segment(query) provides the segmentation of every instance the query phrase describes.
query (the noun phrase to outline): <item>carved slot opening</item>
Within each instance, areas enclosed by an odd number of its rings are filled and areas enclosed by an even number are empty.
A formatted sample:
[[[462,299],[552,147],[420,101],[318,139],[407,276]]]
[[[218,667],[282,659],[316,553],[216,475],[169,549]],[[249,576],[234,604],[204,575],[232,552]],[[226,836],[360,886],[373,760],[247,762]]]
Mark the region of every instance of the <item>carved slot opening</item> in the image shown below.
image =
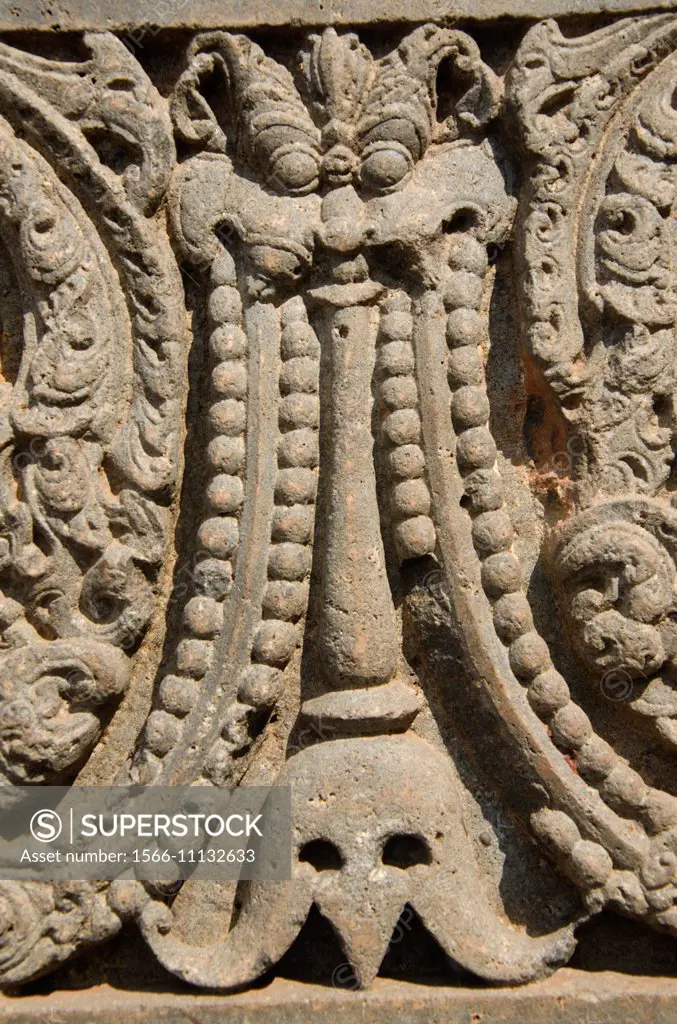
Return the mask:
[[[632,74],[639,76],[647,70],[651,68],[655,58],[651,52],[647,52],[634,58],[631,63]]]
[[[189,116],[198,122],[203,121],[206,116],[206,112],[198,97],[202,99],[211,112],[216,122],[228,138],[230,134],[231,112],[228,101],[228,89],[224,87],[227,81],[227,76],[223,67],[218,60],[211,67],[201,70],[198,76],[198,89],[196,95],[189,91],[186,95],[187,112]]]
[[[557,90],[546,99],[541,106],[540,113],[542,116],[553,117],[564,110],[573,100],[576,91],[574,86],[567,86]]]
[[[436,79],[436,91],[437,103],[436,116],[438,123],[442,123],[455,113],[460,101],[473,84],[472,76],[468,73],[461,70],[456,62],[456,57],[450,56],[442,60],[438,68]]]
[[[662,428],[670,428],[673,423],[673,404],[671,395],[667,394],[656,394],[653,398],[652,407],[657,420],[658,426]]]
[[[55,223],[55,219],[52,215],[46,214],[35,220],[33,227],[36,233],[41,234],[46,234],[53,230]]]
[[[114,91],[129,92],[133,92],[136,86],[135,80],[121,75],[109,80],[106,84],[107,88]]]
[[[144,256],[140,253],[134,252],[130,249],[126,249],[122,256],[123,262],[127,266],[140,274],[148,274],[149,270]]]
[[[637,220],[634,212],[626,209],[617,209],[609,212],[607,216],[607,226],[617,233],[626,237],[631,236],[637,228]]]
[[[95,128],[83,129],[83,133],[96,152],[100,161],[117,175],[122,175],[130,166],[139,165],[143,162],[143,156],[139,147],[130,141],[114,135],[109,128]]]
[[[328,840],[316,839],[303,844],[299,854],[299,861],[310,863],[317,871],[340,870],[343,865],[343,859],[340,852],[336,846]]]
[[[500,257],[502,252],[502,247],[495,243],[489,243],[486,248],[488,261],[489,265],[494,265]]]
[[[638,456],[632,453],[626,453],[618,460],[621,465],[625,464],[629,469],[631,476],[642,482],[645,486],[650,484],[650,473],[644,461]]]
[[[51,557],[54,550],[54,543],[53,538],[40,523],[34,521],[33,526],[33,542],[38,549],[47,557]],[[30,465],[28,453],[26,453],[26,462],[22,463],[25,465]]]
[[[230,218],[225,218],[219,221],[214,230],[214,234],[224,247],[229,250],[239,242],[239,238],[235,227]]]
[[[433,860],[429,846],[423,837],[412,834],[402,834],[389,837],[383,849],[382,860],[383,864],[405,869],[421,864],[429,865]]]
[[[396,241],[379,246],[370,256],[370,272],[374,279],[391,288],[401,288],[401,279],[402,267],[411,264],[411,255],[402,242]]]

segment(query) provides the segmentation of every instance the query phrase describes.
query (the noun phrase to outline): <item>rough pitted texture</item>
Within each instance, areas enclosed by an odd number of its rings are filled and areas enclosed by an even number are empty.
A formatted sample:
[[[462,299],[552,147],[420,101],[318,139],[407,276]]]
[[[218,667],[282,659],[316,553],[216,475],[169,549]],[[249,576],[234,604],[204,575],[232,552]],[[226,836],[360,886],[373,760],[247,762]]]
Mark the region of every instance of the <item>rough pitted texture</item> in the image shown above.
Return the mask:
[[[626,918],[630,945],[604,965],[641,974],[677,940],[677,513],[676,484],[677,15],[617,4],[479,5],[477,11],[425,3],[369,7],[267,4],[266,12],[177,3],[138,15],[125,7],[3,10],[0,50],[0,586],[0,766],[4,783],[281,784],[293,789],[292,878],[288,883],[184,883],[177,894],[149,883],[0,883],[0,983],[13,991],[63,964],[54,984],[81,986],[94,942],[125,948],[157,984],[232,992],[276,973],[326,981],[346,992],[313,998],[319,1020],[360,1007],[361,1019],[490,1019],[543,1020],[550,1004],[583,1018],[596,923]],[[533,995],[457,995],[363,997],[380,971],[411,979],[433,967],[446,984],[534,984]],[[283,993],[278,1002],[194,1002],[193,1018],[215,1021],[221,1004],[255,1019],[302,1019]],[[669,1013],[645,983],[604,996],[603,1014]],[[183,994],[137,1012],[169,1020],[193,1004]],[[559,983],[538,981],[571,962],[580,969]]]
[[[13,3],[4,0],[0,7],[0,29],[5,32],[19,29],[67,31],[97,30],[126,31],[133,36],[140,31],[161,27],[204,28],[257,28],[261,26],[297,26],[312,27],[334,25],[421,23],[431,20],[452,22],[460,18],[489,21],[501,18],[541,18],[569,15],[617,14],[674,7],[674,0],[562,0],[388,0],[387,4],[379,0],[250,0],[148,0],[141,4],[134,0],[100,0],[95,5],[89,0],[19,0]]]

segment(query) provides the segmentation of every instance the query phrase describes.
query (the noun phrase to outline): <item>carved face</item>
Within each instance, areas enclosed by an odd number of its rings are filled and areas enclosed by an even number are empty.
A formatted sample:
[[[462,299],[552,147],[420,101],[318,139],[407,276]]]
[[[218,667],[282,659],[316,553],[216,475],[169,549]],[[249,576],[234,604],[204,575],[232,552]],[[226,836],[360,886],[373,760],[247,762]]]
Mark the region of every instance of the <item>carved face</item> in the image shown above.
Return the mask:
[[[414,905],[421,890],[435,885],[435,877],[449,857],[452,837],[464,833],[458,810],[453,803],[454,784],[445,761],[423,741],[409,736],[323,742],[293,757],[279,783],[291,785],[294,811],[293,840],[293,876],[309,889],[316,907],[334,926],[357,977],[370,979],[377,971],[406,903]]]
[[[274,197],[246,178],[235,174],[228,157],[195,159],[183,180],[176,228],[188,245],[199,236],[225,237],[231,246],[243,246],[247,263],[246,288],[250,298],[268,299],[310,276],[310,287],[324,280],[338,261],[347,283],[371,276],[388,281],[409,281],[430,289],[443,283],[449,238],[461,223],[485,243],[501,238],[512,209],[500,173],[488,152],[465,146],[446,145],[438,148],[416,167],[405,189],[379,197],[360,194],[350,185],[328,193],[322,201],[317,193],[303,198]],[[207,191],[218,196],[215,206],[207,210],[202,199]]]
[[[375,253],[384,254],[386,264],[414,274],[428,286],[435,278],[435,267],[446,261],[435,245],[461,211],[476,224],[478,234],[487,241],[506,214],[502,183],[494,161],[469,144],[475,131],[495,114],[499,83],[480,58],[474,43],[461,34],[428,26],[411,34],[391,56],[376,62],[353,35],[338,36],[332,28],[313,38],[302,60],[304,90],[311,98],[307,109],[291,74],[248,40],[219,33],[197,40],[191,64],[180,81],[173,110],[177,126],[190,141],[202,141],[212,153],[188,162],[176,185],[182,206],[176,227],[186,243],[204,251],[204,238],[215,235],[230,249],[243,245],[249,265],[248,292],[253,298],[269,298],[307,274],[321,254],[362,255],[345,280],[361,280],[372,266]],[[436,73],[443,61],[452,64],[468,87],[449,118],[437,119]],[[221,69],[233,111],[225,132],[200,93],[200,79],[208,70]],[[204,227],[200,243],[196,226]]]

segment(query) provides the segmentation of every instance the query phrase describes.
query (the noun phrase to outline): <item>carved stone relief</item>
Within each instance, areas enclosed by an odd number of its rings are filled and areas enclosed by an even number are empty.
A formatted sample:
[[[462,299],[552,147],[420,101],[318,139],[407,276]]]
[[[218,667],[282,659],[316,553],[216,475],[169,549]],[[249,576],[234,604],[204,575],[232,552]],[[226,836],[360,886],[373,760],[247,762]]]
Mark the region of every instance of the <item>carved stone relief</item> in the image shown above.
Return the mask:
[[[147,956],[192,985],[227,991],[249,985],[276,966],[318,914],[331,926],[356,986],[367,987],[378,973],[402,914],[412,914],[455,969],[487,982],[529,982],[570,962],[580,925],[606,910],[677,938],[677,568],[675,362],[677,178],[676,17],[668,13],[626,18],[576,32],[551,20],[525,26],[509,58],[493,59],[468,28],[423,24],[376,45],[371,35],[331,28],[259,39],[222,30],[193,33],[168,77],[110,32],[84,34],[78,59],[58,61],[0,43],[1,439],[0,765],[6,785],[82,780],[106,742],[120,755],[95,781],[159,785],[290,785],[293,799],[292,878],[288,883],[184,884],[177,893],[140,883],[0,883],[0,978],[6,987],[28,981],[129,922],[142,934]],[[500,385],[505,365],[519,381],[517,396]],[[509,420],[520,441],[511,448],[500,425]]]

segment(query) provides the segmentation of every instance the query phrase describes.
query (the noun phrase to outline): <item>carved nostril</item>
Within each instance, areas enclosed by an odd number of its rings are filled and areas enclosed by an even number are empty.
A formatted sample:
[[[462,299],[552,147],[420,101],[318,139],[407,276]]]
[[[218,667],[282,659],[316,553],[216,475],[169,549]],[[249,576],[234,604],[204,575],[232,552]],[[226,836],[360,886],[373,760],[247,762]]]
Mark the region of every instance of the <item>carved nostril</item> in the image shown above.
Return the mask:
[[[445,234],[465,233],[476,229],[480,224],[479,212],[471,207],[457,209],[450,217],[443,221],[442,228]]]
[[[382,857],[383,864],[405,869],[421,864],[427,865],[432,862],[432,855],[428,844],[421,836],[410,834],[394,835],[388,839],[384,847]]]
[[[337,847],[328,840],[317,839],[305,843],[301,848],[299,854],[299,861],[310,863],[317,871],[340,870],[343,865],[343,858]]]

